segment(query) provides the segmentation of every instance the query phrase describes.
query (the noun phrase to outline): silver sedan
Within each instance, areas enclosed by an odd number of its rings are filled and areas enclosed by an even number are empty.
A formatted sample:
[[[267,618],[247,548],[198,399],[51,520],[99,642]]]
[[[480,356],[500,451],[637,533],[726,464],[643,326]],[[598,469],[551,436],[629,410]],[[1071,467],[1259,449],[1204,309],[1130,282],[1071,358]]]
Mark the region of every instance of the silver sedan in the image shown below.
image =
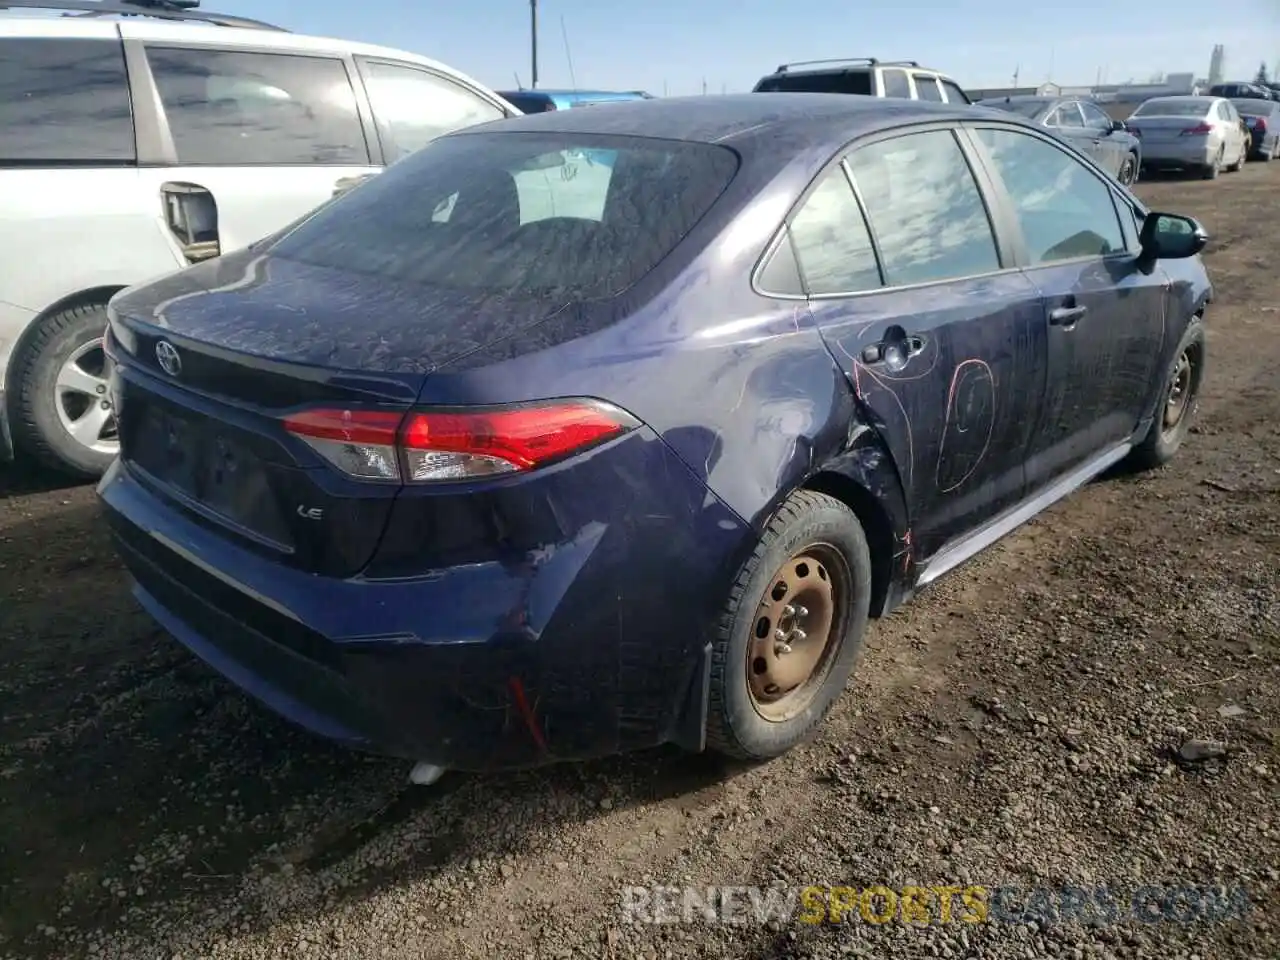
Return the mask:
[[[1155,97],[1143,103],[1127,120],[1128,130],[1142,141],[1142,164],[1144,169],[1179,169],[1199,172],[1207,179],[1216,178],[1221,170],[1238,171],[1246,161],[1252,137],[1236,109],[1228,99],[1205,96]]]

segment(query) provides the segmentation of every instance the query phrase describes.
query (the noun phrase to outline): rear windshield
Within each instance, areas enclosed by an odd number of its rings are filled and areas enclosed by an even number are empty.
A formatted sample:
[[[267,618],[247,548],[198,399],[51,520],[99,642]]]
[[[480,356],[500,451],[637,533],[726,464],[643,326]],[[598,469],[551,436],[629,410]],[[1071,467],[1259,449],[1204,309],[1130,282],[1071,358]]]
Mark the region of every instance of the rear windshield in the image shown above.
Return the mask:
[[[1049,101],[1039,100],[1007,101],[1002,99],[982,100],[979,105],[1001,109],[1028,118],[1035,118],[1046,106]]]
[[[1209,105],[1207,101],[1197,100],[1154,100],[1142,104],[1132,115],[1136,117],[1140,116],[1155,117],[1163,116],[1170,117],[1202,117],[1207,113]]]
[[[555,103],[547,98],[535,96],[529,96],[516,93],[502,93],[501,96],[523,113],[527,114],[551,111],[555,110]]]
[[[833,93],[873,96],[870,70],[854,70],[801,74],[779,74],[762,79],[755,88],[755,92],[800,92]]]
[[[1276,109],[1277,105],[1274,101],[1251,99],[1234,99],[1232,102],[1240,114],[1246,116],[1268,116]]]
[[[680,242],[717,199],[737,171],[738,155],[723,146],[632,137],[513,132],[463,134],[440,138],[319,211],[270,249],[273,254],[302,262],[410,282],[514,296],[554,294],[587,299],[612,297],[641,278]]]

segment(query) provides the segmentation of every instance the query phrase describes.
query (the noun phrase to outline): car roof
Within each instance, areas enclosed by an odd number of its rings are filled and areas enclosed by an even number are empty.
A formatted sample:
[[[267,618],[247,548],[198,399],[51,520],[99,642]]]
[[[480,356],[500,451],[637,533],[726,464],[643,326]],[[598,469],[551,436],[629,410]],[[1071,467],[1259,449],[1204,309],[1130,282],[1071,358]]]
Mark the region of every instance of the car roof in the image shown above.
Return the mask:
[[[0,36],[8,38],[49,38],[136,39],[163,42],[205,42],[225,47],[246,46],[259,52],[274,50],[299,53],[353,54],[400,61],[425,67],[485,91],[490,89],[464,73],[436,60],[400,49],[335,38],[294,33],[289,31],[221,26],[193,21],[187,22],[152,19],[143,15],[124,18],[101,18],[63,17],[55,14],[35,16],[0,14]]]
[[[798,149],[831,144],[832,148],[857,136],[906,123],[984,117],[1006,119],[1002,112],[968,105],[823,93],[751,93],[646,99],[599,104],[588,110],[537,113],[501,122],[501,131],[588,133],[630,135],[708,143],[729,143],[749,147],[751,140],[764,138],[774,144],[781,135]],[[497,131],[488,123],[462,130],[450,136]]]

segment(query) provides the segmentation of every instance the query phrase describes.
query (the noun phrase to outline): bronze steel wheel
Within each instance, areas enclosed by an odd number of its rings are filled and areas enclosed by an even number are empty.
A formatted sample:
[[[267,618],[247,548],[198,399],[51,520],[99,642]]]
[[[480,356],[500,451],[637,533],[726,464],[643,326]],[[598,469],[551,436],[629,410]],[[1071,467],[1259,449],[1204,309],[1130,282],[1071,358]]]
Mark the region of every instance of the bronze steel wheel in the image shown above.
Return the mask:
[[[745,666],[752,705],[764,719],[774,722],[784,722],[808,707],[831,665],[831,654],[846,630],[851,587],[848,566],[834,546],[820,542],[789,558],[773,575],[773,583],[758,605],[752,643],[748,646]]]
[[[1198,317],[1191,319],[1175,352],[1172,364],[1168,367],[1150,427],[1145,437],[1130,453],[1130,465],[1139,469],[1150,469],[1167,463],[1176,453],[1188,435],[1197,409],[1197,402],[1204,376],[1206,356],[1204,322]]]
[[[710,750],[736,759],[763,760],[780,755],[813,734],[842,693],[861,649],[871,600],[872,562],[867,540],[857,515],[842,501],[817,491],[799,490],[790,494],[773,515],[730,587],[712,643],[712,661],[705,741]]]

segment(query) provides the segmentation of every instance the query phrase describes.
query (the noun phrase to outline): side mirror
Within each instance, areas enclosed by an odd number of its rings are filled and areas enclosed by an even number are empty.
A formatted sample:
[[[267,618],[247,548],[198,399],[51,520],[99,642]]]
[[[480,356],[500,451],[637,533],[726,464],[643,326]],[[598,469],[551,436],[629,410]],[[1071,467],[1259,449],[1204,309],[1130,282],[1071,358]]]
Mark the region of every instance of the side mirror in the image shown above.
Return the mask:
[[[1127,131],[1127,125],[1125,121],[1116,119],[1111,121],[1110,133],[1123,132]]]
[[[1193,218],[1168,213],[1152,212],[1146,216],[1140,232],[1140,245],[1145,258],[1151,260],[1189,258],[1201,252],[1208,243],[1209,235],[1202,225]]]

